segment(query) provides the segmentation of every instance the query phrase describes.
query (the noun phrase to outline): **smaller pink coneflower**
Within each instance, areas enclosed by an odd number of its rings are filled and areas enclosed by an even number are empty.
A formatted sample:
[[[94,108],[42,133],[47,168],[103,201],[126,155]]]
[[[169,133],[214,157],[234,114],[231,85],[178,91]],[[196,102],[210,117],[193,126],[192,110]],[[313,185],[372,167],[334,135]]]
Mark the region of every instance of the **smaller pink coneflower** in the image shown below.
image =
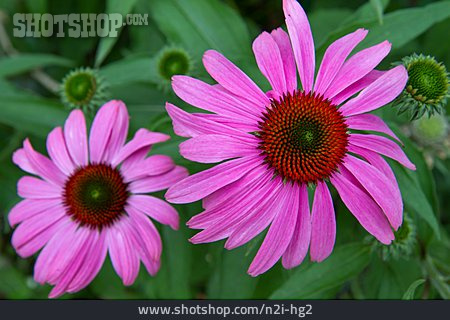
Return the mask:
[[[178,229],[179,219],[176,210],[164,201],[146,194],[166,189],[188,175],[186,169],[175,165],[169,156],[161,155],[147,156],[153,144],[163,142],[169,139],[168,135],[140,129],[132,140],[125,144],[128,132],[129,118],[126,106],[120,101],[110,101],[99,110],[93,122],[88,140],[85,117],[80,110],[72,111],[63,128],[57,127],[47,137],[47,148],[50,159],[34,150],[27,138],[22,147],[13,154],[13,162],[23,170],[33,175],[22,177],[18,183],[18,194],[24,199],[9,212],[9,221],[12,227],[18,225],[12,237],[12,244],[22,258],[30,257],[41,249],[34,268],[34,279],[41,284],[48,283],[54,286],[48,297],[58,297],[66,292],[73,293],[87,286],[99,272],[108,252],[113,266],[125,285],[131,285],[138,275],[140,260],[152,276],[159,270],[162,245],[160,235],[149,217],[174,229]]]

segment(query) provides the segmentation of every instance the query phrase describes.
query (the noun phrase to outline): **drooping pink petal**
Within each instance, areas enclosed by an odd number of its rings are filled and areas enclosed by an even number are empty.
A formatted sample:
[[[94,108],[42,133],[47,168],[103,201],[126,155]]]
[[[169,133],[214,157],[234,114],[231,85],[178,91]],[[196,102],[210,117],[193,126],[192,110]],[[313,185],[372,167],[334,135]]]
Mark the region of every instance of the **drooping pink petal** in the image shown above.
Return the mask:
[[[62,187],[58,186],[37,178],[29,176],[23,176],[18,182],[17,188],[19,196],[23,198],[38,199],[60,199],[62,195]]]
[[[88,151],[87,136],[86,123],[85,118],[81,110],[73,110],[64,124],[64,140],[67,147],[68,152],[75,166],[84,166],[88,164]]]
[[[383,210],[393,228],[397,230],[402,222],[403,204],[400,192],[397,188],[387,181],[385,175],[377,169],[366,162],[352,156],[348,155],[345,159],[343,164],[356,178],[363,186],[376,202]]]
[[[40,176],[50,183],[60,186],[64,184],[66,177],[51,160],[39,153],[34,150],[31,145],[28,139],[26,139],[23,145],[23,149],[27,158],[28,162],[31,166],[36,174]]]
[[[336,105],[339,105],[346,100],[367,87],[383,75],[387,71],[380,71],[374,69],[366,75],[349,86],[336,95],[331,99],[332,103]]]
[[[265,106],[269,105],[270,101],[259,87],[243,72],[236,66],[221,54],[219,52],[212,50],[205,51],[203,58],[203,63],[206,69],[213,79],[214,79],[227,90],[250,101],[257,102],[260,106],[260,110],[263,110]]]
[[[241,119],[224,116],[216,114],[198,113],[192,113],[197,118],[203,118],[219,124],[219,125],[223,125],[246,133],[258,131],[260,129],[257,121],[245,121]]]
[[[173,122],[173,128],[176,134],[180,136],[187,137],[195,137],[199,135],[208,134],[217,134],[237,136],[247,136],[248,134],[227,126],[210,120],[204,117],[197,117],[184,111],[177,107],[169,103],[166,103],[166,109]]]
[[[314,44],[311,29],[305,12],[298,2],[294,0],[283,0],[283,9],[286,20],[287,27],[291,41],[295,58],[303,89],[306,93],[312,90],[314,80],[315,64],[315,55]]]
[[[386,217],[381,209],[369,195],[356,186],[341,174],[336,174],[329,179],[338,192],[343,202],[359,222],[367,231],[384,244],[390,244],[394,238],[394,234]]]
[[[272,87],[278,94],[279,97],[288,92],[287,88],[286,77],[284,71],[283,62],[279,48],[277,44],[270,34],[266,32],[263,32],[254,40],[252,48],[256,59],[257,64],[260,70],[269,82]]]
[[[258,205],[255,209],[246,214],[244,219],[240,223],[236,224],[225,245],[225,248],[230,250],[240,246],[246,243],[254,238],[270,225],[277,215],[281,214],[281,210],[285,210],[285,207],[279,204],[284,202],[286,194],[280,191],[282,187],[277,188],[273,188],[273,192],[265,197],[259,202],[254,203]],[[292,191],[291,196],[294,208],[296,205],[298,200],[294,191]]]
[[[307,254],[310,243],[311,233],[311,220],[308,197],[307,185],[303,184],[298,189],[298,201],[299,199],[298,210],[296,211],[297,217],[294,232],[288,247],[283,255],[282,260],[283,267],[288,269],[293,268],[301,264]]]
[[[174,76],[172,79],[172,86],[177,96],[192,105],[205,110],[233,118],[237,118],[248,121],[257,121],[260,112],[259,108],[246,100],[232,94],[226,90],[222,89],[222,91],[218,85],[210,85],[204,82],[188,76]]]
[[[76,286],[80,284],[72,282],[76,276],[80,271],[86,267],[86,261],[87,255],[98,239],[98,235],[96,230],[87,233],[85,238],[83,237],[79,247],[69,259],[61,273],[58,279],[54,281],[55,286],[54,287],[49,294],[49,298],[56,298],[67,292],[71,285]]]
[[[352,51],[367,35],[368,31],[364,29],[359,29],[354,32],[346,35],[333,42],[327,49],[322,60],[316,79],[314,90],[315,93],[321,95],[325,93],[347,58]]]
[[[258,142],[257,138],[250,135],[247,140],[230,136],[210,134],[212,135],[203,135],[192,138],[180,144],[180,154],[185,158],[192,161],[203,163],[214,163],[233,158],[249,156],[259,154],[260,152],[257,148]]]
[[[125,160],[136,152],[140,151],[142,148],[147,149],[150,145],[166,141],[171,137],[162,133],[156,132],[152,132],[144,128],[138,130],[132,140],[125,144],[116,154],[111,156],[111,165],[116,166]]]
[[[155,192],[167,189],[188,176],[187,170],[183,167],[179,166],[175,166],[172,170],[163,174],[156,176],[148,176],[130,183],[129,188],[130,192],[135,194]]]
[[[315,192],[314,200],[312,210],[312,229],[311,236],[310,255],[312,261],[320,262],[327,258],[331,253],[335,244],[336,234],[336,224],[334,208],[332,198],[329,190],[325,182],[318,182]]]
[[[14,248],[19,255],[24,258],[28,257],[34,254],[44,246],[50,239],[61,224],[59,223],[62,219],[66,219],[64,208],[60,205],[59,207],[55,207],[42,214],[37,215],[30,218],[21,223],[14,231],[11,242]]]
[[[387,71],[365,89],[357,96],[347,102],[339,109],[344,116],[349,116],[363,113],[371,111],[385,105],[393,100],[401,93],[405,86],[408,79],[408,75],[406,69],[402,66],[398,66],[388,71]]]
[[[270,175],[266,175],[260,179],[254,181],[253,190],[258,190],[257,194],[251,192],[249,193],[243,192],[243,195],[239,197],[234,197],[222,205],[218,206],[206,211],[198,216],[202,216],[194,222],[194,218],[189,221],[190,228],[196,228],[191,225],[195,225],[202,226],[206,229],[198,233],[188,241],[196,244],[217,241],[230,236],[236,229],[239,223],[247,219],[256,217],[264,211],[269,218],[271,212],[267,211],[271,206],[279,191],[282,182],[280,178],[270,181]],[[237,239],[236,245],[241,241],[245,241],[256,235],[254,229],[249,231],[241,238]],[[228,243],[226,248],[231,248],[232,243]],[[264,221],[260,220],[259,229]]]
[[[384,155],[393,159],[397,161],[406,167],[412,170],[416,169],[415,165],[409,160],[399,145],[394,142],[388,138],[375,135],[363,134],[349,134],[349,143],[359,147],[365,148]]]
[[[130,238],[131,235],[127,235],[125,224],[130,223],[128,218],[123,218],[111,227],[107,229],[106,240],[108,245],[108,249],[113,266],[118,275],[120,276],[125,286],[131,285],[135,280],[138,274],[139,268],[139,258],[137,253]]]
[[[144,148],[142,148],[135,152],[124,160],[121,165],[120,167],[120,171],[124,174],[128,171],[130,170],[134,170],[136,166],[140,163],[145,160],[146,157],[151,149],[151,145]]]
[[[73,293],[78,291],[84,288],[93,280],[100,270],[105,260],[107,252],[106,236],[106,232],[107,231],[103,230],[97,234],[98,238],[94,238],[89,250],[86,254],[84,263],[73,278],[70,284],[67,289],[67,292]]]
[[[401,143],[401,141],[395,134],[380,117],[372,114],[359,114],[345,119],[346,123],[350,129],[361,130],[366,130],[379,132],[387,134]]]
[[[47,140],[47,150],[49,155],[51,159],[55,164],[62,172],[68,176],[70,176],[75,169],[76,168],[66,146],[66,143],[63,132],[61,127],[57,127],[48,135]]]
[[[196,201],[201,199],[219,189],[237,180],[256,166],[259,162],[256,157],[246,157],[232,160],[222,163],[214,167],[191,176],[190,176],[171,187],[168,191],[165,196],[168,201],[174,203],[187,203]]]
[[[391,45],[387,40],[376,45],[360,51],[348,59],[341,68],[331,84],[326,91],[324,95],[326,98],[331,99],[335,96],[354,83],[366,75],[376,67],[384,58],[389,52],[391,48]]]
[[[104,156],[104,161],[109,162],[117,155],[124,145],[128,134],[129,120],[129,116],[128,111],[125,105],[122,101],[119,101],[118,106],[118,111],[115,124],[111,131],[111,135],[107,144]]]
[[[298,193],[294,191],[297,187],[287,184],[282,188],[280,189],[281,195],[279,203],[279,210],[275,216],[273,221],[261,246],[258,251],[247,272],[252,276],[256,276],[270,269],[281,257],[286,250],[292,238],[295,228],[297,216],[298,202]],[[293,201],[292,196],[296,196],[296,201]]]
[[[289,35],[281,28],[277,28],[271,32],[271,35],[277,44],[281,55],[286,81],[287,92],[292,94],[297,88],[297,76],[295,60],[293,53],[292,47],[290,42]]]
[[[131,166],[129,165],[125,167],[122,164],[121,168],[121,172],[123,175],[125,182],[130,182],[134,180],[141,179],[147,176],[155,176],[163,174],[168,172],[174,168],[175,164],[170,156],[163,155],[154,155],[139,161],[135,161],[135,164]],[[127,158],[130,159],[131,157]]]
[[[134,208],[154,219],[162,224],[169,225],[172,229],[177,230],[179,226],[179,217],[177,211],[171,205],[164,201],[158,198],[152,196],[146,195],[132,195],[129,199],[128,203],[130,207]]]
[[[161,238],[158,231],[152,222],[145,214],[131,206],[127,206],[126,211],[131,217],[131,225],[135,231],[130,233],[135,235],[137,242],[142,250],[140,257],[145,265],[149,265],[150,269],[152,269],[150,261],[151,262],[159,260],[161,255],[162,249],[162,243]]]
[[[8,220],[11,226],[13,227],[18,224],[37,215],[45,212],[50,211],[61,204],[61,200],[57,198],[55,199],[45,199],[41,200],[31,199],[27,199],[23,200],[14,206],[10,211],[8,215]]]

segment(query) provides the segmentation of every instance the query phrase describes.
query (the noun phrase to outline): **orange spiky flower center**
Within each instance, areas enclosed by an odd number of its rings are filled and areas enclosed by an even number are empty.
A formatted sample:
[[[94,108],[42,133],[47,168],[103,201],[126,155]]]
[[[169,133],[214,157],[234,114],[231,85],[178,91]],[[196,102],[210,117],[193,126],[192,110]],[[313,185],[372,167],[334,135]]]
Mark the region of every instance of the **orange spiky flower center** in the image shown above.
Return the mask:
[[[344,118],[335,105],[320,96],[299,91],[283,96],[279,101],[275,100],[266,109],[259,124],[260,130],[257,134],[261,140],[259,146],[269,166],[285,180],[300,183],[316,183],[328,178],[335,172],[342,161],[347,151],[348,139],[347,127]]]

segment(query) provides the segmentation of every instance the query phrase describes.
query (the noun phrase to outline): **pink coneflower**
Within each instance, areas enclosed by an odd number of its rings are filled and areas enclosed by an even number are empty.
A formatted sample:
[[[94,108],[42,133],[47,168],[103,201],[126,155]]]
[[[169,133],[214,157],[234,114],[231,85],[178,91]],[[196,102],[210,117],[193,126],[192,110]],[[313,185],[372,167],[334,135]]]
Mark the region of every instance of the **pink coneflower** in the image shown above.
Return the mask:
[[[362,130],[380,132],[399,140],[379,117],[367,113],[392,101],[403,89],[407,80],[406,70],[401,66],[385,71],[373,70],[390,51],[390,44],[386,41],[361,51],[348,58],[353,49],[365,38],[367,31],[360,29],[337,40],[327,49],[314,82],[315,58],[313,39],[307,17],[301,6],[295,0],[284,0],[283,5],[289,35],[280,28],[269,33],[264,32],[253,42],[253,50],[260,70],[272,86],[272,90],[265,93],[242,71],[218,52],[206,51],[203,60],[206,70],[219,84],[211,85],[189,77],[177,76],[173,77],[173,88],[177,95],[185,101],[212,114],[199,113],[189,114],[171,104],[166,105],[173,122],[174,130],[178,135],[191,138],[180,145],[180,153],[189,160],[205,163],[214,163],[228,160],[212,168],[189,177],[171,187],[165,197],[172,203],[187,203],[203,199],[204,211],[190,220],[188,224],[191,228],[204,229],[190,240],[194,243],[205,243],[227,238],[225,248],[231,249],[245,244],[269,226],[266,236],[247,272],[253,276],[263,273],[273,266],[282,256],[282,265],[288,269],[299,265],[309,250],[312,261],[322,261],[330,255],[334,246],[336,231],[335,215],[329,188],[332,184],[347,207],[365,229],[385,245],[394,239],[394,231],[401,225],[403,207],[401,195],[393,172],[380,154],[394,159],[410,169],[415,168],[395,142],[383,136],[358,132]],[[315,186],[314,200],[310,211],[307,185]],[[296,64],[301,82],[301,90],[297,85]]]
[[[167,135],[140,129],[132,140],[126,143],[129,119],[126,107],[121,101],[111,101],[104,105],[98,112],[93,122],[88,140],[84,115],[80,110],[72,111],[63,128],[57,127],[47,137],[47,148],[50,159],[34,150],[28,139],[24,141],[23,147],[14,153],[13,160],[21,169],[33,175],[22,177],[18,183],[18,194],[24,199],[9,212],[9,221],[12,226],[19,224],[12,237],[12,244],[21,257],[30,257],[42,248],[35,265],[34,277],[37,282],[55,285],[48,297],[57,297],[66,292],[77,292],[89,284],[98,273],[108,252],[117,274],[122,278],[124,285],[132,285],[138,273],[141,260],[150,274],[154,275],[159,269],[162,246],[159,234],[149,217],[174,229],[178,228],[178,215],[174,208],[162,200],[145,194],[165,189],[188,175],[185,169],[174,164],[170,157],[162,155],[146,156],[152,145],[170,139]]]

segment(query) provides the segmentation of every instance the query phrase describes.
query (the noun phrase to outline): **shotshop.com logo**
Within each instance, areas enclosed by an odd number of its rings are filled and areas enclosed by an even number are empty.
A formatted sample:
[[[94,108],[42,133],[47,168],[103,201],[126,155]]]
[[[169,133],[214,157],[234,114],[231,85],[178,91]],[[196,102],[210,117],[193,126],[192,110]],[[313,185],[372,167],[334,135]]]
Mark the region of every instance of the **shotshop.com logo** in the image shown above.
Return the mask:
[[[13,17],[14,28],[13,33],[13,37],[50,37],[54,35],[57,37],[64,37],[66,36],[74,38],[101,37],[118,37],[118,31],[122,26],[129,25],[148,25],[148,14],[127,14],[125,18],[120,14],[116,13],[106,14],[85,13],[79,14],[66,14],[58,15],[31,13],[27,14],[21,13],[16,13]]]

